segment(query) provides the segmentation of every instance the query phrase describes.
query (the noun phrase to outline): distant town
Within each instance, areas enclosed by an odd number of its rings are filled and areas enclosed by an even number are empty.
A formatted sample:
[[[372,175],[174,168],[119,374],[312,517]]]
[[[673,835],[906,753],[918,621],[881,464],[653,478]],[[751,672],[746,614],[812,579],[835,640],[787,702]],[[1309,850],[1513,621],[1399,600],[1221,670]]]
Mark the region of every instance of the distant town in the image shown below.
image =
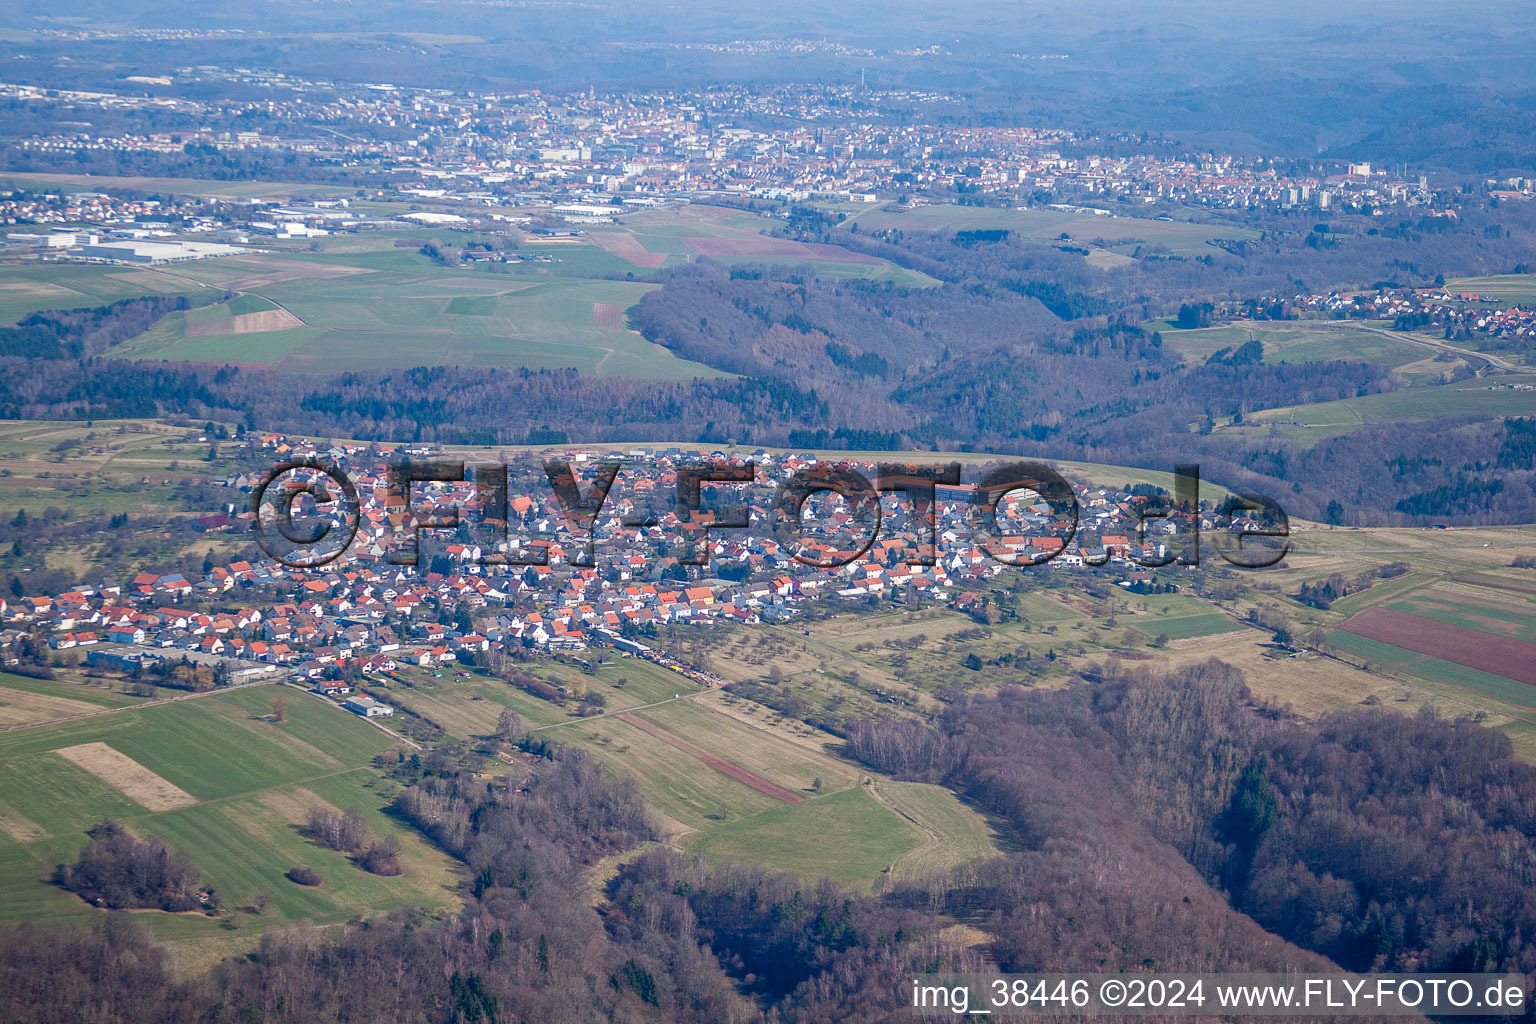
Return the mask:
[[[939,93],[840,86],[718,87],[698,92],[547,94],[534,90],[497,94],[300,80],[274,72],[200,67],[130,78],[121,93],[85,92],[0,83],[0,97],[52,122],[53,132],[10,139],[18,153],[83,161],[118,155],[204,155],[326,169],[361,184],[367,197],[432,201],[427,221],[450,225],[510,207],[498,217],[529,224],[537,212],[570,224],[609,222],[629,204],[719,197],[783,201],[898,202],[908,205],[954,200],[1112,215],[1185,217],[1190,210],[1310,210],[1379,215],[1393,208],[1419,208],[1425,216],[1454,216],[1461,181],[1432,181],[1424,174],[1360,162],[1302,168],[1294,162],[1207,152],[1175,156],[1130,137],[1081,137],[1065,129],[949,126],[942,114],[950,98]],[[258,207],[222,214],[162,201],[143,208],[87,194],[61,206],[47,199],[13,198],[0,207],[0,225],[43,224],[80,230],[175,215],[190,227],[298,235],[365,227],[371,216],[339,206],[262,204],[230,198],[224,205]],[[1479,183],[1494,197],[1523,198],[1536,194],[1536,177],[1516,176]],[[240,98],[187,99],[168,89],[198,82],[230,87]],[[80,115],[136,126],[104,133]],[[158,120],[192,126],[174,130],[138,130]]]

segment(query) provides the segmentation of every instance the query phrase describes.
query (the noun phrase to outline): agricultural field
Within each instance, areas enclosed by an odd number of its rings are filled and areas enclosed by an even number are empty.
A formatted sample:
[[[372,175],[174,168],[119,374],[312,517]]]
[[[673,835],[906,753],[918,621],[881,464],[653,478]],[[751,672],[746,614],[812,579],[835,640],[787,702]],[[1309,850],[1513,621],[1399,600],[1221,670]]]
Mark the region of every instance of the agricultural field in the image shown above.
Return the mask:
[[[890,809],[859,787],[797,805],[776,807],[740,821],[729,822],[689,840],[686,848],[714,859],[789,868],[809,877],[829,877],[854,889],[870,887],[870,878],[882,879],[901,858],[919,848],[923,841],[922,832],[914,825],[894,816]]]
[[[720,375],[710,367],[680,359],[629,329],[622,314],[654,286],[632,282],[556,277],[533,280],[439,267],[414,251],[389,249],[322,259],[306,254],[230,258],[146,273],[193,277],[238,295],[232,302],[170,315],[148,332],[118,347],[117,354],[131,358],[243,363],[305,373],[431,364],[474,366],[572,367],[591,375],[677,379]]]
[[[730,208],[694,205],[675,208],[624,214],[620,228],[590,228],[587,236],[605,251],[641,269],[670,266],[701,258],[728,264],[751,263],[786,265],[814,271],[818,276],[828,278],[851,277],[888,282],[907,287],[927,287],[938,283],[926,275],[905,269],[882,259],[866,256],[835,245],[808,244],[768,236],[761,233],[775,221]]]
[[[1161,331],[1165,343],[1192,364],[1202,364],[1219,350],[1239,347],[1251,340],[1259,340],[1264,345],[1264,362],[1269,364],[1315,362],[1341,360],[1374,362],[1393,367],[1410,380],[1435,379],[1453,367],[1454,361],[1439,362],[1434,359],[1435,353],[1408,340],[1393,337],[1356,325],[1327,326],[1279,322],[1257,322],[1182,331],[1159,322],[1153,329]]]
[[[1446,289],[1453,294],[1462,293],[1476,293],[1482,295],[1490,295],[1502,302],[1513,304],[1528,304],[1536,300],[1536,274],[1498,276],[1450,279],[1446,283]]]
[[[46,721],[95,713],[102,710],[134,706],[152,698],[131,695],[114,688],[107,679],[72,679],[65,673],[54,679],[40,679],[0,671],[0,730]],[[157,688],[155,697],[174,695],[177,691]]]
[[[1348,432],[1363,424],[1428,420],[1461,414],[1472,414],[1485,418],[1536,415],[1536,392],[1515,390],[1512,385],[1529,383],[1525,376],[1493,375],[1446,384],[1412,388],[1331,402],[1297,406],[1284,406],[1250,414],[1244,427],[1226,429],[1266,431],[1273,423],[1287,439],[1310,445]]]
[[[106,715],[0,731],[0,920],[85,917],[98,912],[46,880],[55,864],[71,860],[86,840],[82,830],[101,819],[116,819],[138,834],[154,834],[190,857],[230,908],[246,905],[258,892],[270,895],[271,903],[261,915],[238,912],[222,921],[198,914],[143,913],[141,918],[186,961],[196,963],[239,947],[238,925],[248,918],[253,930],[281,921],[342,922],[360,912],[380,913],[408,905],[447,909],[457,903],[453,864],[416,834],[383,813],[392,789],[370,762],[393,743],[389,736],[314,695],[272,685],[252,685],[150,706],[106,708],[117,700],[90,686],[58,682],[51,689],[75,686],[79,702]],[[399,839],[404,873],[394,878],[369,875],[301,831],[311,806],[360,807],[376,835]],[[325,880],[318,888],[302,888],[282,877],[294,865],[313,866]],[[287,721],[270,721],[271,701],[280,692],[287,700]],[[3,695],[40,691],[14,686],[13,677],[0,677]]]
[[[655,285],[627,279],[663,265],[704,258],[730,264],[745,262],[790,264],[830,277],[855,277],[920,287],[936,283],[925,276],[837,246],[804,244],[765,236],[761,219],[734,210],[701,206],[627,213],[622,225],[570,238],[526,238],[515,245],[522,262],[495,265],[494,269],[443,267],[416,250],[423,241],[462,246],[473,235],[441,229],[331,236],[313,247],[274,239],[259,244],[266,252],[157,266],[124,267],[60,263],[7,269],[0,283],[0,324],[40,310],[91,307],[142,295],[186,296],[197,308],[171,314],[148,332],[115,348],[114,355],[137,359],[230,363],[304,373],[421,365],[569,368],[594,376],[684,380],[722,375],[712,367],[679,358],[630,329],[625,312]]]
[[[859,889],[877,885],[894,865],[903,876],[995,852],[996,835],[984,818],[942,788],[862,780],[869,774],[837,755],[837,738],[726,691],[705,691],[678,675],[638,659],[607,660],[591,673],[557,662],[540,662],[532,670],[543,679],[603,696],[603,713],[585,718],[478,673],[430,680],[414,669],[380,696],[428,719],[462,740],[492,733],[503,707],[512,707],[539,736],[582,747],[614,769],[634,778],[645,796],[661,814],[667,841],[686,850],[818,877],[827,874]]]
[[[1528,641],[1536,637],[1536,609],[1529,596],[1463,581],[1450,580],[1411,592],[1399,600],[1389,602],[1382,606],[1392,611],[1417,616],[1463,629],[1481,631],[1513,640]]]
[[[924,834],[924,843],[901,856],[890,866],[890,878],[895,881],[925,877],[974,860],[994,856],[1000,848],[1008,849],[1013,842],[997,824],[942,786],[923,783],[882,781],[867,786],[871,795],[888,806]]]
[[[1415,632],[1429,638],[1442,622],[1447,628],[1475,630],[1490,643],[1529,641],[1536,619],[1529,607],[1536,590],[1536,573],[1510,567],[1514,557],[1536,553],[1536,531],[1529,527],[1458,528],[1453,530],[1336,528],[1293,522],[1293,548],[1283,564],[1263,574],[1262,585],[1239,600],[1237,611],[1264,607],[1282,614],[1296,637],[1322,636],[1322,654],[1279,660],[1263,657],[1238,641],[1242,634],[1187,645],[1242,667],[1254,691],[1307,715],[1368,703],[1402,703],[1411,709],[1428,704],[1446,716],[1473,715],[1509,733],[1521,757],[1536,761],[1536,688],[1472,665],[1456,664],[1444,649],[1428,654],[1347,631],[1348,620],[1367,622],[1373,613],[1415,617]],[[1409,570],[1353,591],[1324,610],[1300,605],[1294,599],[1302,583],[1317,584],[1334,574],[1353,581],[1395,562]],[[1247,636],[1267,639],[1249,630]]]
[[[1536,722],[1529,714],[1536,709],[1536,696],[1530,685],[1468,665],[1420,653],[1387,641],[1342,628],[1329,633],[1328,642],[1331,649],[1374,672],[1386,671],[1465,691],[1496,705],[1506,705],[1514,709],[1516,719],[1527,724]],[[1364,631],[1370,628],[1363,622],[1357,626]],[[1383,629],[1379,635],[1392,636]]]
[[[1217,224],[1204,224],[1115,216],[1101,216],[1043,209],[1008,209],[935,205],[905,209],[888,205],[872,205],[851,215],[843,226],[859,225],[860,230],[938,231],[1007,229],[1038,240],[1054,240],[1064,233],[1074,240],[1103,240],[1116,253],[1127,256],[1137,244],[1161,248],[1172,254],[1211,253],[1210,240],[1257,238],[1257,231]]]
[[[1511,705],[1536,709],[1536,645],[1529,641],[1536,633],[1536,615],[1531,611],[1528,597],[1509,587],[1489,586],[1464,577],[1440,581],[1399,594],[1355,612],[1330,634],[1330,643],[1369,662],[1432,680],[1451,683]]]
[[[166,277],[142,267],[56,264],[5,267],[0,274],[0,325],[14,323],[31,313],[44,310],[98,307],[126,299],[149,295],[184,296],[194,303],[211,301],[217,295],[194,281]]]
[[[1368,609],[1349,619],[1339,629],[1376,641],[1531,685],[1536,687],[1536,644],[1446,622],[1444,617],[1433,619],[1397,610],[1389,606]]]

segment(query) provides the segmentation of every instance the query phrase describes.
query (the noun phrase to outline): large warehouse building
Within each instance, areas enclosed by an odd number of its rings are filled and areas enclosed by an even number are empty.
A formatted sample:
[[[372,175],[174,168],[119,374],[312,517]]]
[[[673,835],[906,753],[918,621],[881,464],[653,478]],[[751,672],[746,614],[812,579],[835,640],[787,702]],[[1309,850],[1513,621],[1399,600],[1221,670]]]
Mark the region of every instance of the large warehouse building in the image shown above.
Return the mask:
[[[79,255],[91,258],[143,263],[172,262],[248,252],[245,248],[218,243],[198,242],[125,240],[99,242],[82,246]]]

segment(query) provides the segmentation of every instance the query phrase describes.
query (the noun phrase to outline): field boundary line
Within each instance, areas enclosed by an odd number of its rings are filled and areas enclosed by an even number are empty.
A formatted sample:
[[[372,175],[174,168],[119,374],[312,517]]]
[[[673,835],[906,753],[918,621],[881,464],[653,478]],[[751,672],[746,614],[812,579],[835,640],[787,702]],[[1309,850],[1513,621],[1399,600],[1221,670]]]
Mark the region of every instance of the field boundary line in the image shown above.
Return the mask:
[[[114,713],[138,710],[197,698],[202,698],[248,686],[275,683],[279,680],[260,679],[237,683],[205,691],[192,692],[169,697],[153,698],[136,704],[132,704],[90,712],[40,721],[0,727],[0,733],[10,732],[86,719]]]

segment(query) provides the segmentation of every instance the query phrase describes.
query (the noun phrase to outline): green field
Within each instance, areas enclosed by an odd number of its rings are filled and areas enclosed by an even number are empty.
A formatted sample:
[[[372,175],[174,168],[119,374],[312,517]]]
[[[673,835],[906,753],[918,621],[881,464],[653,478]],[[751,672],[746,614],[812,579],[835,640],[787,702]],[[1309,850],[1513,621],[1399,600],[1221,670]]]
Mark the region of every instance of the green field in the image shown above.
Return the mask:
[[[815,877],[826,875],[867,888],[894,863],[905,878],[996,852],[993,831],[984,818],[942,787],[881,782],[879,802],[859,790],[863,771],[831,753],[836,738],[725,692],[700,692],[693,682],[639,659],[609,661],[592,674],[558,662],[541,662],[534,671],[549,682],[581,685],[605,699],[605,717],[584,718],[493,679],[477,676],[426,680],[418,670],[408,673],[414,686],[392,686],[387,699],[427,717],[456,736],[467,739],[492,732],[502,707],[511,707],[545,737],[584,748],[613,769],[634,778],[647,800],[664,815],[667,834],[691,851]],[[633,714],[765,780],[809,798],[803,803],[786,805],[613,714],[628,708],[641,708]],[[819,845],[816,836],[824,833],[831,847]]]
[[[1142,632],[1155,636],[1159,634],[1165,635],[1171,640],[1188,639],[1238,631],[1246,628],[1222,614],[1213,611],[1195,615],[1178,617],[1147,616],[1131,620]]]
[[[742,241],[745,251],[733,254],[710,254],[707,259],[729,265],[744,263],[784,265],[811,271],[822,278],[853,278],[889,282],[904,287],[932,287],[938,283],[935,279],[884,260],[869,262],[780,254],[755,254],[750,251],[754,238],[778,222],[733,209],[700,205],[625,213],[618,228],[593,228],[587,233],[595,239],[628,235],[630,246],[637,246],[651,257],[625,263],[632,268],[655,264],[666,268],[701,258],[696,248],[688,243],[690,239],[717,239]]]
[[[1536,688],[1507,678],[1407,650],[1385,643],[1338,630],[1328,633],[1328,643],[1337,650],[1388,668],[1432,682],[1450,684],[1520,708],[1536,709]]]
[[[89,265],[48,264],[44,265],[0,267],[0,325],[12,324],[31,313],[43,310],[89,308],[147,295],[187,296],[193,303],[210,300],[215,294],[193,282],[152,274],[141,268]]]
[[[1463,595],[1451,595],[1428,590],[1417,592],[1403,599],[1386,603],[1387,608],[1440,622],[1529,642],[1536,633],[1536,610],[1517,608],[1511,605],[1480,601]]]
[[[149,332],[120,346],[116,353],[130,358],[266,364],[292,372],[327,372],[421,365],[568,367],[595,376],[682,379],[720,375],[719,371],[679,358],[625,326],[622,314],[654,286],[635,282],[553,277],[537,280],[439,267],[412,250],[392,249],[368,253],[348,253],[328,259],[309,254],[239,258],[178,265],[175,272],[242,293],[231,304],[170,315]],[[280,307],[292,316],[276,329],[231,334],[230,317]]]
[[[5,701],[7,690],[62,698],[82,702],[103,708],[123,707],[142,703],[145,699],[99,686],[86,685],[61,679],[38,679],[0,671],[0,704]],[[157,696],[165,696],[176,691],[158,690]]]
[[[1494,296],[1501,301],[1516,304],[1536,301],[1536,275],[1526,274],[1452,279],[1446,282],[1446,289],[1451,293],[1474,293]]]
[[[1211,239],[1250,239],[1259,234],[1249,229],[1216,224],[1198,224],[1118,216],[1099,216],[1044,209],[1024,210],[936,205],[904,209],[888,206],[873,205],[850,216],[844,226],[856,224],[863,230],[953,231],[971,229],[1006,229],[1043,241],[1055,241],[1063,232],[1076,240],[1099,240],[1123,246],[1131,242],[1165,246],[1172,253],[1209,253]]]
[[[415,687],[391,687],[386,698],[429,719],[460,739],[491,734],[503,707],[517,711],[527,728],[539,729],[550,739],[583,747],[614,768],[634,777],[649,801],[675,822],[675,831],[715,828],[722,803],[731,809],[730,817],[760,813],[779,805],[779,801],[705,765],[610,713],[665,701],[664,705],[637,712],[641,717],[785,788],[809,793],[812,781],[819,777],[828,792],[853,785],[856,770],[820,749],[832,738],[818,734],[815,744],[797,743],[766,728],[757,728],[709,708],[718,695],[701,693],[696,683],[639,659],[624,659],[604,664],[594,676],[553,662],[540,665],[535,674],[556,685],[579,683],[604,698],[607,717],[581,718],[573,701],[568,710],[497,680],[478,676],[434,681],[430,687],[414,672]],[[673,700],[676,694],[690,695],[687,699]]]
[[[1250,423],[1279,425],[1282,434],[1292,441],[1310,444],[1348,432],[1363,424],[1429,420],[1445,416],[1469,413],[1489,418],[1536,415],[1536,392],[1515,390],[1497,385],[1530,382],[1525,376],[1488,376],[1449,384],[1412,388],[1327,403],[1281,407],[1255,413],[1248,417]]]
[[[230,317],[270,310],[277,308],[271,301],[256,295],[247,294],[237,296],[223,306]]]
[[[925,877],[964,863],[997,855],[1001,845],[999,832],[982,814],[944,787],[925,783],[880,781],[875,788],[876,795],[925,835],[925,842],[898,858],[890,873],[898,879]]]
[[[716,770],[621,719],[609,716],[558,730],[553,738],[581,745],[617,769],[634,777],[647,797],[666,814],[687,829],[709,831],[721,825],[720,805],[730,808],[724,821],[753,816],[781,806],[778,800]],[[824,793],[854,786],[858,770],[826,752],[824,746],[833,739],[817,732],[814,744],[801,743],[774,729],[749,724],[703,704],[711,695],[692,700],[675,701],[636,713],[639,717],[790,791],[810,795],[813,780],[822,779]]]
[[[1238,347],[1254,338],[1264,344],[1264,363],[1271,364],[1342,360],[1375,362],[1395,368],[1422,361],[1432,356],[1432,352],[1422,346],[1366,330],[1305,328],[1276,324],[1247,324],[1186,330],[1181,330],[1160,324],[1156,327],[1162,334],[1164,342],[1191,364],[1202,364],[1219,350]]]
[[[495,296],[456,296],[450,300],[444,311],[449,314],[487,317],[495,314],[497,306],[497,300]]]
[[[1386,602],[1397,596],[1415,590],[1430,579],[1429,575],[1416,572],[1411,572],[1399,578],[1374,584],[1366,589],[1347,595],[1332,603],[1330,611],[1347,616],[1354,615],[1365,608]]]
[[[737,822],[730,822],[688,840],[688,850],[717,860],[764,865],[810,877],[829,877],[851,887],[865,889],[905,855],[922,845],[922,832],[871,797],[861,787],[791,805],[781,805]]]
[[[256,685],[144,708],[133,708],[78,721],[24,728],[0,735],[0,921],[83,916],[98,913],[46,880],[54,864],[72,859],[85,841],[83,829],[105,817],[120,820],[136,833],[156,835],[190,857],[230,906],[241,906],[261,891],[271,895],[271,906],[252,926],[289,919],[333,924],[361,912],[383,912],[409,904],[441,909],[455,904],[455,874],[451,860],[384,813],[392,787],[368,764],[391,743],[388,736],[320,698],[291,689]],[[377,834],[401,839],[404,874],[389,878],[370,875],[305,837],[300,828],[311,806],[361,807]],[[114,785],[54,752],[60,748],[102,742],[195,797],[196,805],[153,813]],[[230,933],[207,916],[148,913],[142,917],[160,937],[187,945],[179,951],[195,961],[204,942],[219,950]],[[298,887],[281,876],[297,863],[317,868],[325,883],[314,890]],[[261,720],[278,691],[288,699],[288,720],[281,724]]]

